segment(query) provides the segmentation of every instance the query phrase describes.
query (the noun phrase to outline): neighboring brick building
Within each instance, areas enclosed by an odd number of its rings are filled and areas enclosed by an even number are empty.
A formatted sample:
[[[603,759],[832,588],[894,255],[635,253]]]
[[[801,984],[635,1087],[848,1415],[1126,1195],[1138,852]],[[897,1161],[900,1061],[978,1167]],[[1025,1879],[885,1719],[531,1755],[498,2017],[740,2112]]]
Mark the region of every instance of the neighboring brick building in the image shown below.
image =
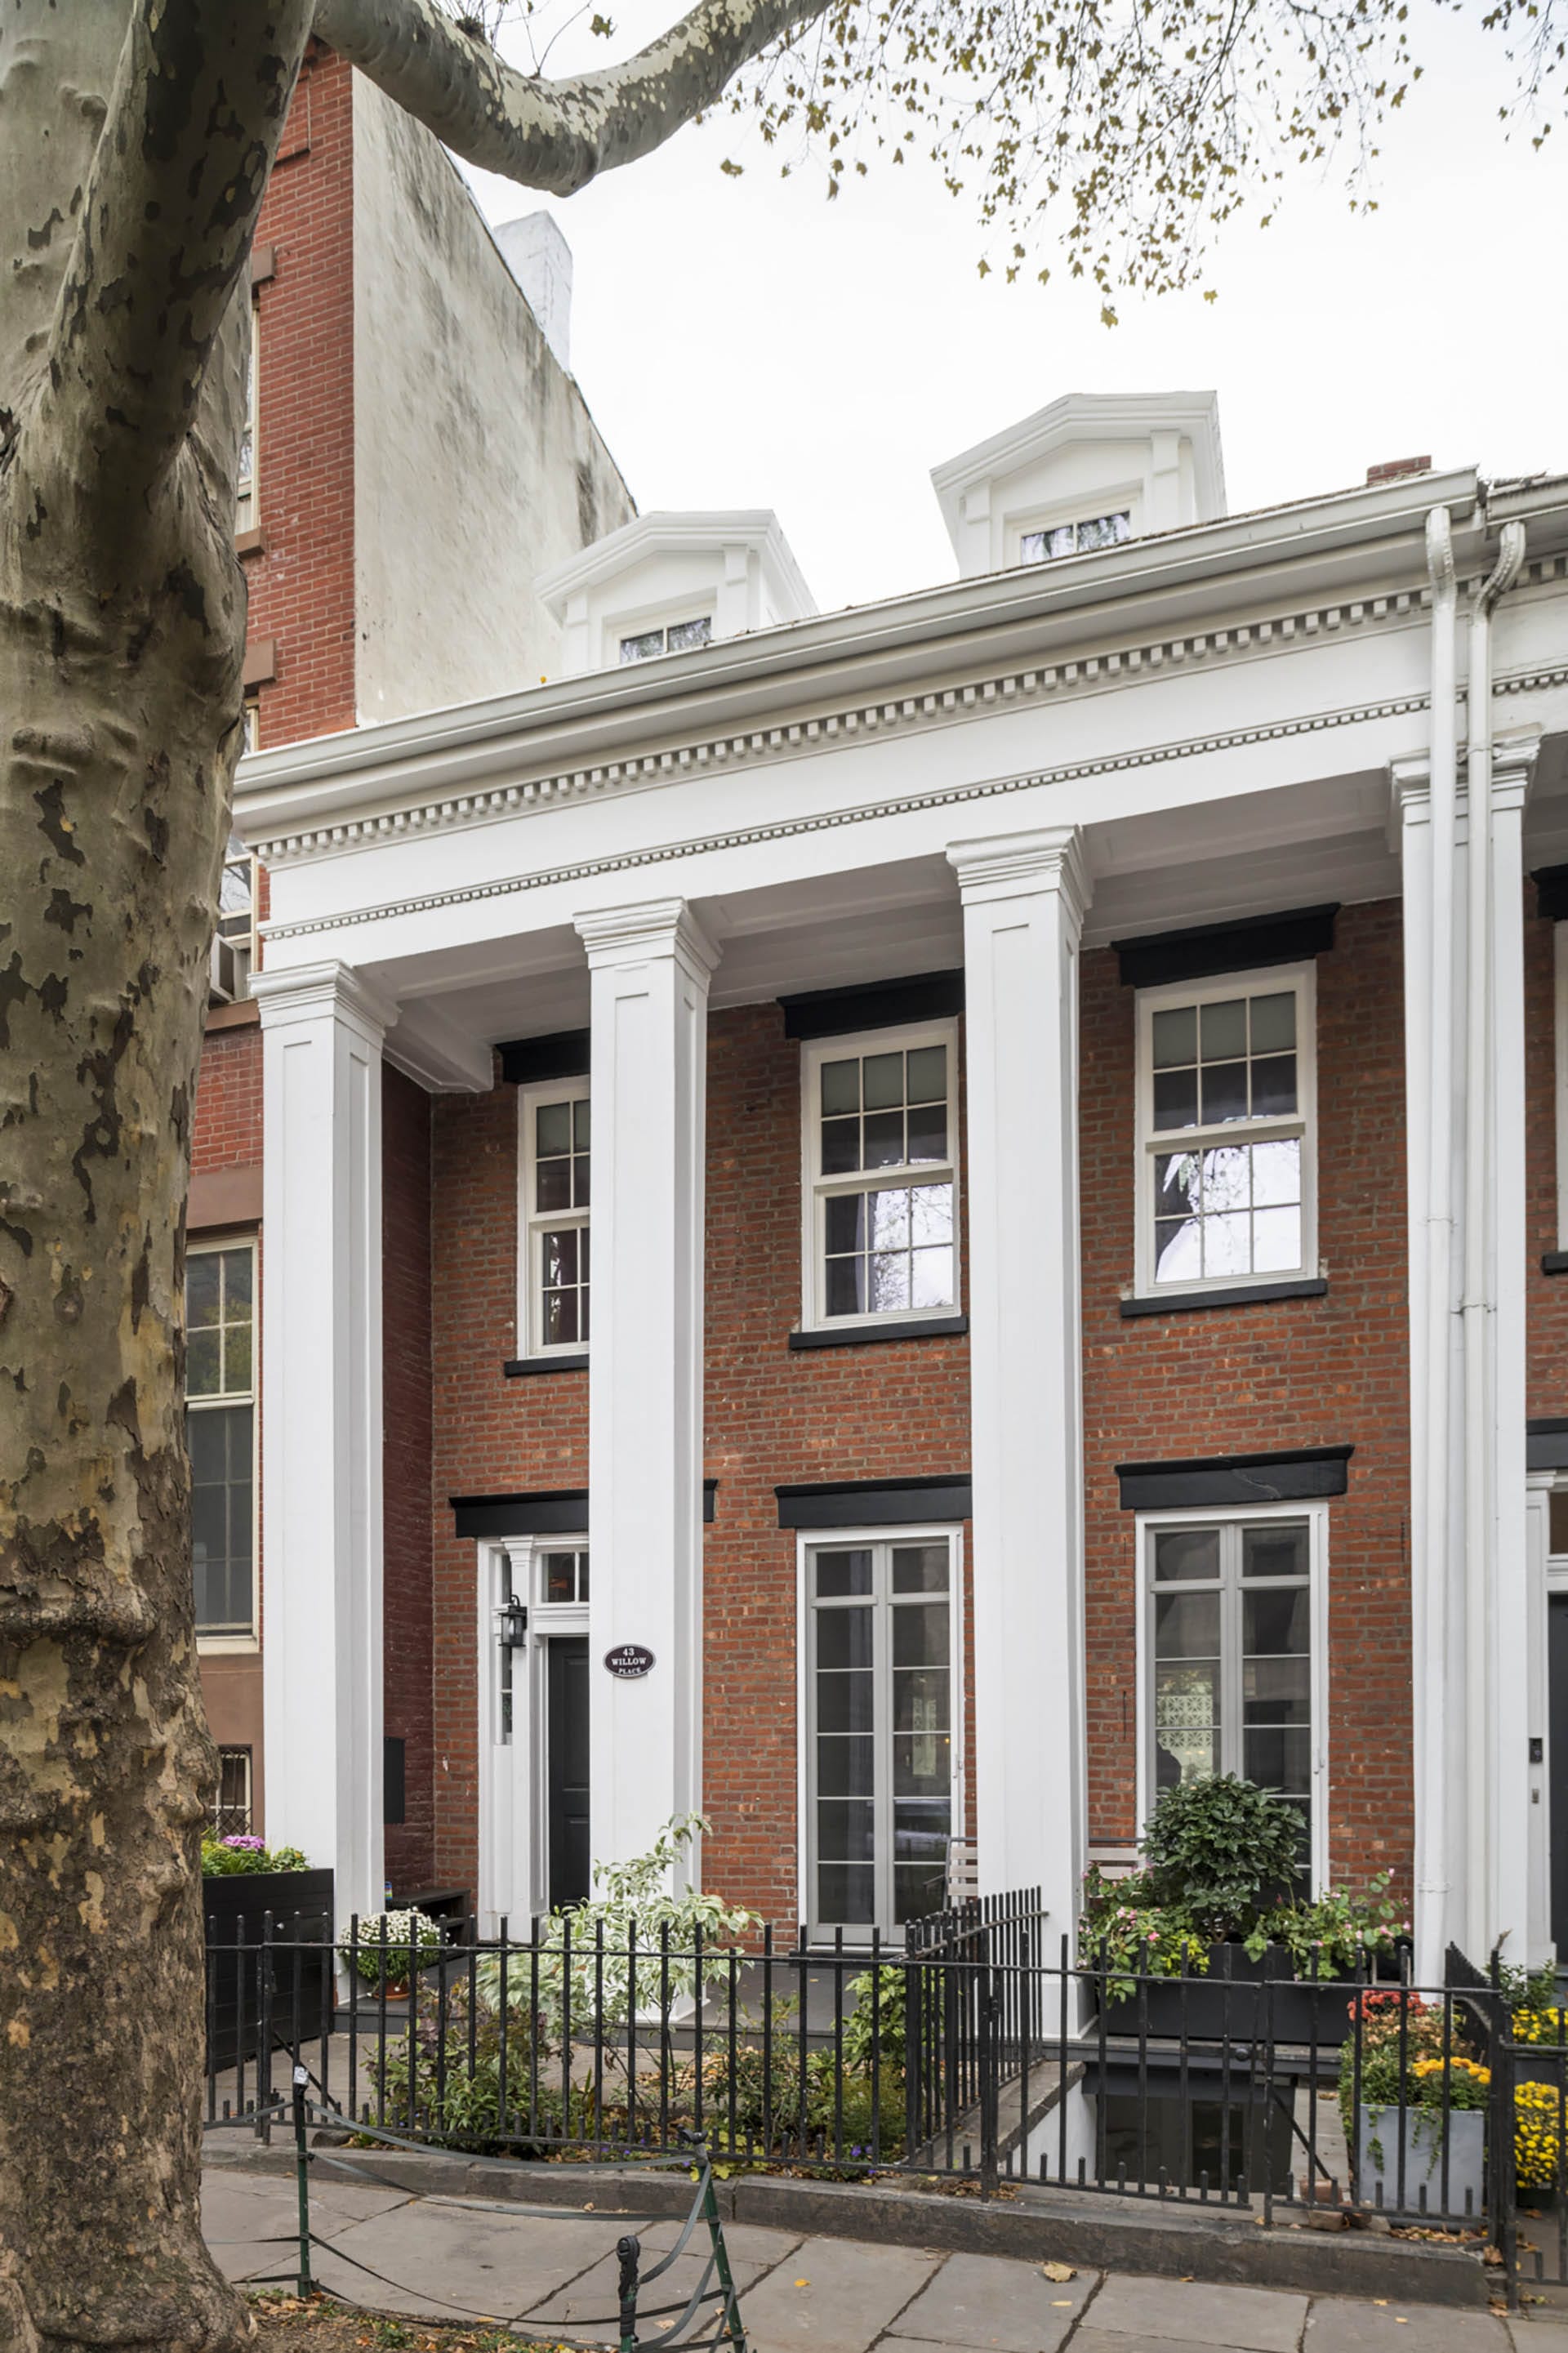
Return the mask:
[[[634,506],[563,358],[570,261],[553,224],[541,220],[492,235],[439,143],[319,44],[300,79],[259,224],[251,276],[255,363],[237,542],[250,595],[245,681],[250,745],[295,743],[519,685],[563,666],[563,629],[535,592],[534,573],[629,522]],[[226,1757],[221,1798],[230,1819],[264,1820],[260,1526],[247,1477],[260,1461],[256,1360],[234,1333],[248,1328],[262,1200],[262,1057],[257,1008],[247,994],[255,920],[267,915],[267,878],[237,847],[226,876],[224,920],[196,1116],[192,1206],[193,1328],[218,1335],[198,1348],[192,1402],[204,1682],[214,1731]],[[388,1868],[407,1880],[426,1876],[433,1863],[429,1597],[429,1104],[410,1080],[388,1094],[387,1324],[405,1386],[388,1390],[386,1599],[399,1637],[388,1659],[384,1720],[407,1817],[387,1827]]]
[[[1543,1952],[1568,1867],[1568,1671],[1549,1689],[1547,1638],[1568,1643],[1568,1412],[1557,1330],[1568,1047],[1553,925],[1568,910],[1568,507],[1562,486],[1393,469],[1358,489],[1227,520],[1213,396],[1066,398],[935,473],[962,577],[870,608],[817,617],[764,517],[663,517],[546,569],[540,593],[571,636],[566,676],[478,706],[260,754],[241,773],[241,817],[272,875],[263,1014],[268,1529],[268,1827],[335,1865],[344,1907],[437,1881],[514,1919],[584,1892],[590,1856],[638,1852],[670,1815],[702,1810],[704,1882],[814,1935],[898,1930],[942,1897],[952,1841],[971,1839],[983,1887],[1038,1886],[1065,1932],[1090,1852],[1128,1852],[1159,1788],[1216,1767],[1243,1770],[1300,1806],[1319,1884],[1391,1871],[1415,1910],[1418,1969],[1459,1944]],[[1436,698],[1458,624],[1501,560],[1471,645],[1492,663],[1491,697]],[[401,1821],[384,1829],[383,1733],[398,1736]],[[1470,942],[1469,786],[1488,797]],[[429,1494],[427,1588],[415,1572],[419,1485]]]

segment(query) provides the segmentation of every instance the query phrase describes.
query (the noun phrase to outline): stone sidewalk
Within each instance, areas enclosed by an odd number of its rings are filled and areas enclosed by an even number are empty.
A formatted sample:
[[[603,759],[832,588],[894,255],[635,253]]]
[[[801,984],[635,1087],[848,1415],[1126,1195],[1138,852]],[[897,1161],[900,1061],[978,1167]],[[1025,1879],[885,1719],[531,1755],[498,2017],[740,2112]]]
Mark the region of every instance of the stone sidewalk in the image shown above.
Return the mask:
[[[1568,2325],[1555,2320],[1501,2321],[1483,2313],[1078,2270],[1069,2281],[1053,2281],[1038,2263],[807,2236],[743,2224],[725,2226],[752,2353],[1568,2353]],[[437,2320],[483,2316],[561,2347],[615,2343],[616,2237],[636,2227],[648,2264],[672,2245],[680,2227],[668,2220],[639,2225],[618,2214],[431,2195],[316,2178],[311,2193],[317,2283],[332,2293],[380,2311]],[[297,2209],[291,2179],[210,2168],[204,2179],[204,2219],[210,2245],[229,2277],[253,2283],[291,2268]],[[647,2294],[649,2308],[686,2301],[706,2258],[688,2252]],[[658,2346],[661,2323],[651,2316],[638,2326],[645,2346]]]

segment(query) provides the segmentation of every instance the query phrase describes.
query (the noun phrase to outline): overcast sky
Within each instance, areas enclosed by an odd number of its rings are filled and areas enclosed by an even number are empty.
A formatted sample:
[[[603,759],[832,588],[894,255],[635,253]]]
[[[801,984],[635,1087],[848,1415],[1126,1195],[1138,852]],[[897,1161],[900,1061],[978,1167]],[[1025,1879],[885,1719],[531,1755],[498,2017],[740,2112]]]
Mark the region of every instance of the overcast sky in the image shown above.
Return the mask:
[[[981,239],[974,215],[918,166],[876,173],[829,206],[815,172],[782,181],[749,125],[722,115],[566,202],[553,206],[575,256],[573,369],[641,508],[773,506],[824,610],[952,577],[955,568],[928,478],[930,467],[1065,393],[1214,386],[1220,399],[1229,507],[1237,511],[1361,480],[1368,463],[1414,454],[1502,473],[1568,469],[1568,317],[1561,270],[1568,203],[1568,129],[1534,152],[1523,132],[1506,142],[1496,112],[1510,86],[1500,47],[1467,22],[1423,17],[1419,40],[1431,67],[1385,137],[1373,215],[1352,216],[1342,186],[1298,180],[1266,233],[1245,222],[1221,236],[1208,267],[1219,297],[1120,298],[1121,325],[1100,326],[1098,297],[1063,279],[1046,287],[977,276]],[[496,221],[538,207],[523,191],[473,174],[481,204]],[[631,47],[663,19],[663,9],[635,0],[616,47]],[[727,155],[748,166],[738,179],[717,169]],[[563,46],[550,69],[575,62]]]

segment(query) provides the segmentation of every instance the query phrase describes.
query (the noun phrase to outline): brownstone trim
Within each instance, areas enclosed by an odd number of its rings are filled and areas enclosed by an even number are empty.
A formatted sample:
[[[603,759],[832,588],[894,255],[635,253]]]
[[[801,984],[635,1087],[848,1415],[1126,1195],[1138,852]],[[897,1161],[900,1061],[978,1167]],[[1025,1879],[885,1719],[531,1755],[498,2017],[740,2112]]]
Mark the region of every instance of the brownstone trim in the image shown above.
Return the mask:
[[[258,1225],[262,1218],[263,1172],[260,1163],[195,1172],[192,1176],[187,1214],[187,1230],[191,1232]]]

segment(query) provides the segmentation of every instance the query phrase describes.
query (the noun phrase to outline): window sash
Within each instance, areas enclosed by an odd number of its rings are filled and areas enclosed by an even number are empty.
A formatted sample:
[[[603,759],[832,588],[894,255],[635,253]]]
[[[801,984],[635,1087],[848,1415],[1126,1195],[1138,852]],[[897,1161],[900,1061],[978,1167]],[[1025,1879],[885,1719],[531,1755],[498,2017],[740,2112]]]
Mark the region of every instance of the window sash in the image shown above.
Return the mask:
[[[961,1313],[962,1289],[957,1025],[943,1022],[828,1038],[810,1043],[802,1056],[803,1233],[803,1326],[808,1329],[837,1329],[918,1321]],[[867,1308],[845,1314],[828,1314],[827,1204],[831,1199],[943,1186],[951,1187],[951,1298],[944,1303],[889,1309]],[[908,1052],[936,1044],[945,1048],[945,1157],[938,1161],[907,1161],[824,1176],[821,1067],[835,1060],[865,1060],[881,1053]],[[858,1254],[867,1263],[873,1255],[868,1244]]]
[[[520,1357],[531,1359],[584,1354],[591,1340],[581,1335],[554,1343],[546,1339],[544,1248],[546,1234],[573,1233],[586,1237],[591,1229],[592,1206],[537,1209],[537,1116],[539,1110],[559,1103],[591,1103],[590,1082],[585,1076],[519,1091],[519,1276],[517,1318]],[[592,1280],[583,1278],[580,1262],[576,1284],[556,1287],[575,1291],[580,1311],[584,1298],[588,1299],[591,1328]],[[592,1166],[592,1141],[587,1157]]]
[[[1219,1603],[1220,1772],[1245,1772],[1245,1666],[1247,1658],[1305,1657],[1308,1700],[1307,1779],[1311,1883],[1314,1893],[1328,1883],[1327,1658],[1327,1510],[1325,1505],[1298,1503],[1277,1507],[1139,1514],[1135,1531],[1140,1596],[1138,1618],[1138,1687],[1141,1713],[1137,1755],[1139,1821],[1146,1822],[1159,1796],[1157,1716],[1157,1601],[1171,1595],[1217,1596]],[[1244,1641],[1245,1597],[1269,1592],[1305,1592],[1308,1598],[1308,1641],[1305,1652],[1245,1652]],[[1243,1545],[1247,1530],[1278,1532],[1289,1527],[1306,1528],[1308,1562],[1304,1573],[1271,1577],[1242,1575]],[[1158,1580],[1155,1572],[1157,1538],[1176,1532],[1213,1532],[1218,1535],[1219,1570],[1214,1577]]]
[[[210,1394],[185,1397],[187,1451],[193,1417],[216,1414],[249,1417],[250,1439],[247,1480],[249,1496],[248,1607],[243,1614],[232,1612],[204,1620],[198,1615],[195,1630],[200,1643],[250,1642],[255,1640],[258,1556],[258,1462],[259,1444],[259,1303],[257,1292],[255,1242],[230,1239],[209,1245],[193,1246],[187,1250],[187,1264],[199,1258],[244,1253],[250,1261],[250,1378],[248,1384],[222,1388]],[[232,1473],[221,1482],[226,1497],[245,1482]],[[219,1331],[232,1328],[236,1319],[226,1319]]]
[[[942,1855],[935,1866],[929,1908],[937,1910],[945,1900],[947,1841],[963,1831],[962,1556],[960,1535],[951,1529],[910,1526],[887,1533],[816,1533],[801,1545],[802,1841],[804,1915],[814,1938],[839,1930],[868,1942],[875,1929],[894,1944],[902,1940],[903,1925],[898,1921],[896,1806],[946,1808]],[[823,1675],[835,1671],[820,1665],[823,1620],[858,1609],[869,1611],[872,1724],[849,1730],[847,1738],[870,1741],[873,1776],[869,1800],[851,1791],[846,1803],[869,1803],[872,1815],[872,1917],[845,1921],[824,1908],[821,1873],[839,1860],[820,1853],[819,1799],[831,1802],[836,1792],[820,1788],[819,1729],[832,1736],[832,1728],[819,1725]],[[912,1671],[897,1658],[896,1627],[899,1611],[937,1606],[946,1612],[945,1728],[895,1727],[895,1673]],[[946,1741],[945,1793],[895,1789],[900,1741],[916,1750],[921,1742]],[[946,1590],[894,1593],[893,1559],[896,1553],[939,1546],[946,1555]],[[865,1592],[817,1598],[816,1567],[821,1556],[840,1551],[870,1555],[869,1586]],[[907,1863],[906,1875],[931,1864]],[[913,1671],[942,1674],[941,1666]]]
[[[1216,1292],[1268,1282],[1310,1279],[1317,1274],[1317,1160],[1315,965],[1268,967],[1139,991],[1136,1021],[1135,1288],[1142,1295]],[[1159,1279],[1154,1165],[1157,1157],[1257,1145],[1277,1140],[1300,1140],[1301,1146],[1300,1177],[1300,1250],[1298,1262],[1290,1267]],[[1163,1129],[1154,1127],[1152,1039],[1154,1017],[1160,1012],[1289,991],[1296,997],[1297,1107],[1294,1113]]]

